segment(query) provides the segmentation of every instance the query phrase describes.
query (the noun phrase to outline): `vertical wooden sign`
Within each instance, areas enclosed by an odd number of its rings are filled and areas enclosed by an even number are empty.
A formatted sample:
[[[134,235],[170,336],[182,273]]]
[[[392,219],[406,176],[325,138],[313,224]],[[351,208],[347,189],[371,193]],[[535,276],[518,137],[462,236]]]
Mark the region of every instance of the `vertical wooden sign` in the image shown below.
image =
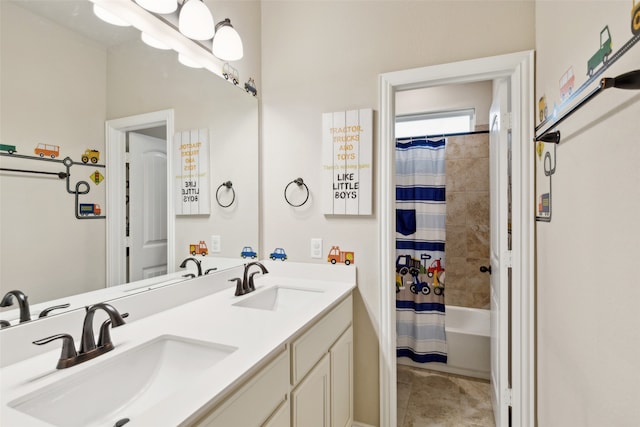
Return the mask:
[[[173,145],[175,162],[175,172],[176,192],[175,209],[177,215],[197,215],[210,214],[209,161],[208,129],[200,129],[175,133]]]
[[[372,159],[373,109],[368,109],[354,110],[323,114],[322,126],[323,132],[323,202],[325,214],[350,215],[370,215],[372,211]]]

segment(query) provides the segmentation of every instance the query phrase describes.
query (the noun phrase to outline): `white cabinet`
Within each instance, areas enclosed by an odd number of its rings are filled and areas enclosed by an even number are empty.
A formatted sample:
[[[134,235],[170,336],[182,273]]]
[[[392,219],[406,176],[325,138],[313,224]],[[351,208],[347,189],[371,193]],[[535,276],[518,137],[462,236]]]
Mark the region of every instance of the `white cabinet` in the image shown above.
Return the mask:
[[[281,404],[281,405],[266,423],[262,427],[290,427],[290,407],[289,400],[287,400]]]
[[[331,367],[330,383],[331,385],[331,427],[350,427],[353,422],[353,334],[352,327],[349,327],[332,347],[330,351]]]
[[[280,409],[280,405],[287,400],[287,396],[290,389],[289,384],[289,352],[285,350],[237,391],[194,425],[200,427],[228,427],[232,426],[253,427],[262,426]],[[272,424],[277,427],[283,424]]]
[[[323,317],[290,340],[280,354],[276,356],[259,372],[222,402],[217,405],[192,425],[199,427],[350,427],[353,421],[353,346],[352,317],[352,298],[351,294]]]
[[[330,427],[330,357],[328,353],[321,360],[293,391],[291,395],[292,409],[292,426],[305,427]]]
[[[353,419],[353,348],[352,315],[352,299],[351,295],[292,343],[292,384],[294,388],[291,399],[292,411],[291,427],[340,427],[351,426]]]

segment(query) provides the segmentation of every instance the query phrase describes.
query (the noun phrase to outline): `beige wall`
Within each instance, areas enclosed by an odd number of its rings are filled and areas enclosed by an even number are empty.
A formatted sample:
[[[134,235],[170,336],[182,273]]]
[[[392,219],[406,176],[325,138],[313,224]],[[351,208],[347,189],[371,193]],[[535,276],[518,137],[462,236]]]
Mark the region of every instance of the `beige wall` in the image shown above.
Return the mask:
[[[561,124],[562,141],[557,150],[557,167],[552,186],[552,222],[537,224],[537,317],[538,420],[539,426],[636,426],[640,417],[640,379],[639,300],[638,271],[640,224],[640,146],[637,141],[640,130],[640,93],[609,89]],[[540,1],[536,1],[537,99],[544,94],[551,105],[560,99],[558,83],[560,76],[572,65],[576,76],[576,88],[586,81],[586,62],[598,50],[600,30],[606,25],[610,26],[614,53],[631,38],[630,23],[631,1]],[[640,46],[636,45],[603,75],[612,77],[640,67]],[[536,160],[538,186],[546,185],[540,160]],[[577,15],[580,19],[566,19]]]
[[[106,109],[106,50],[93,42],[46,20],[39,18],[10,2],[1,1],[1,41],[2,67],[0,86],[1,94],[0,143],[17,146],[18,154],[32,155],[38,143],[60,145],[60,159],[69,157],[78,162],[85,149],[94,148],[104,152],[104,120]],[[31,303],[105,287],[105,223],[104,219],[76,220],[74,195],[67,193],[65,181],[53,176],[1,172],[0,177],[0,295],[16,287],[26,293]],[[72,190],[78,180],[90,181],[90,194],[80,196],[80,203],[97,203],[104,207],[104,185],[95,185],[88,177],[98,168],[89,166],[71,166]],[[67,171],[62,164],[0,157],[1,167],[56,172]]]
[[[270,251],[277,246],[284,247],[293,261],[326,262],[309,258],[310,237],[323,237],[325,255],[332,244],[355,252],[355,264],[358,270],[358,289],[355,301],[355,420],[374,425],[378,425],[378,355],[377,332],[380,286],[393,286],[393,283],[380,283],[377,273],[378,250],[377,213],[367,217],[333,217],[323,215],[321,205],[321,113],[361,108],[377,108],[377,81],[379,73],[531,49],[534,43],[534,2],[508,1],[477,2],[473,1],[303,1],[262,1],[262,104],[263,110],[262,133],[262,250]],[[298,176],[302,176],[311,189],[311,203],[295,210],[285,203],[282,193],[287,183]],[[478,31],[479,23],[490,23],[491,31]]]

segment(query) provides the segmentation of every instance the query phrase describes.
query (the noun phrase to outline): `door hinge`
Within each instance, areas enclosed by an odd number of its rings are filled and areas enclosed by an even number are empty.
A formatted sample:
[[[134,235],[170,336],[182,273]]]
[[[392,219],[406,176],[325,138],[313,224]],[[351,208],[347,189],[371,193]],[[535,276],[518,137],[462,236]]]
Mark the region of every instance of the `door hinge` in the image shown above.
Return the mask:
[[[505,262],[504,263],[507,268],[511,268],[513,266],[512,263],[512,251],[508,251],[504,252],[501,262]]]
[[[513,393],[511,388],[507,388],[504,392],[504,401],[505,405],[510,406],[512,406]]]
[[[502,119],[503,125],[502,127],[507,130],[512,130],[512,112],[506,112],[505,114],[504,112]]]

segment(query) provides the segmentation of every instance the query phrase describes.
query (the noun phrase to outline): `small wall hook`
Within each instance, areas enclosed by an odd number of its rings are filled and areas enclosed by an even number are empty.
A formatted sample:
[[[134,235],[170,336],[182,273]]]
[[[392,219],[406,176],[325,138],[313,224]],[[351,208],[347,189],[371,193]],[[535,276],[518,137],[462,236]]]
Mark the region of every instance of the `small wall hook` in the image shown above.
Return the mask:
[[[232,186],[233,185],[231,181],[227,181],[220,184],[216,191],[216,200],[219,205],[224,208],[226,208],[230,206],[234,203],[235,199],[236,196],[235,191]],[[223,186],[224,187],[225,187],[232,192],[232,201],[227,204],[226,205],[221,202],[220,199],[219,193]]]
[[[295,179],[288,183],[284,190],[284,197],[288,204],[294,207],[298,207],[302,206],[308,201],[310,194],[310,192],[308,186],[306,185],[301,177]],[[306,196],[303,202],[299,204],[294,204],[289,200],[287,195],[287,191],[292,184],[296,184],[299,188],[303,186],[306,192]]]

